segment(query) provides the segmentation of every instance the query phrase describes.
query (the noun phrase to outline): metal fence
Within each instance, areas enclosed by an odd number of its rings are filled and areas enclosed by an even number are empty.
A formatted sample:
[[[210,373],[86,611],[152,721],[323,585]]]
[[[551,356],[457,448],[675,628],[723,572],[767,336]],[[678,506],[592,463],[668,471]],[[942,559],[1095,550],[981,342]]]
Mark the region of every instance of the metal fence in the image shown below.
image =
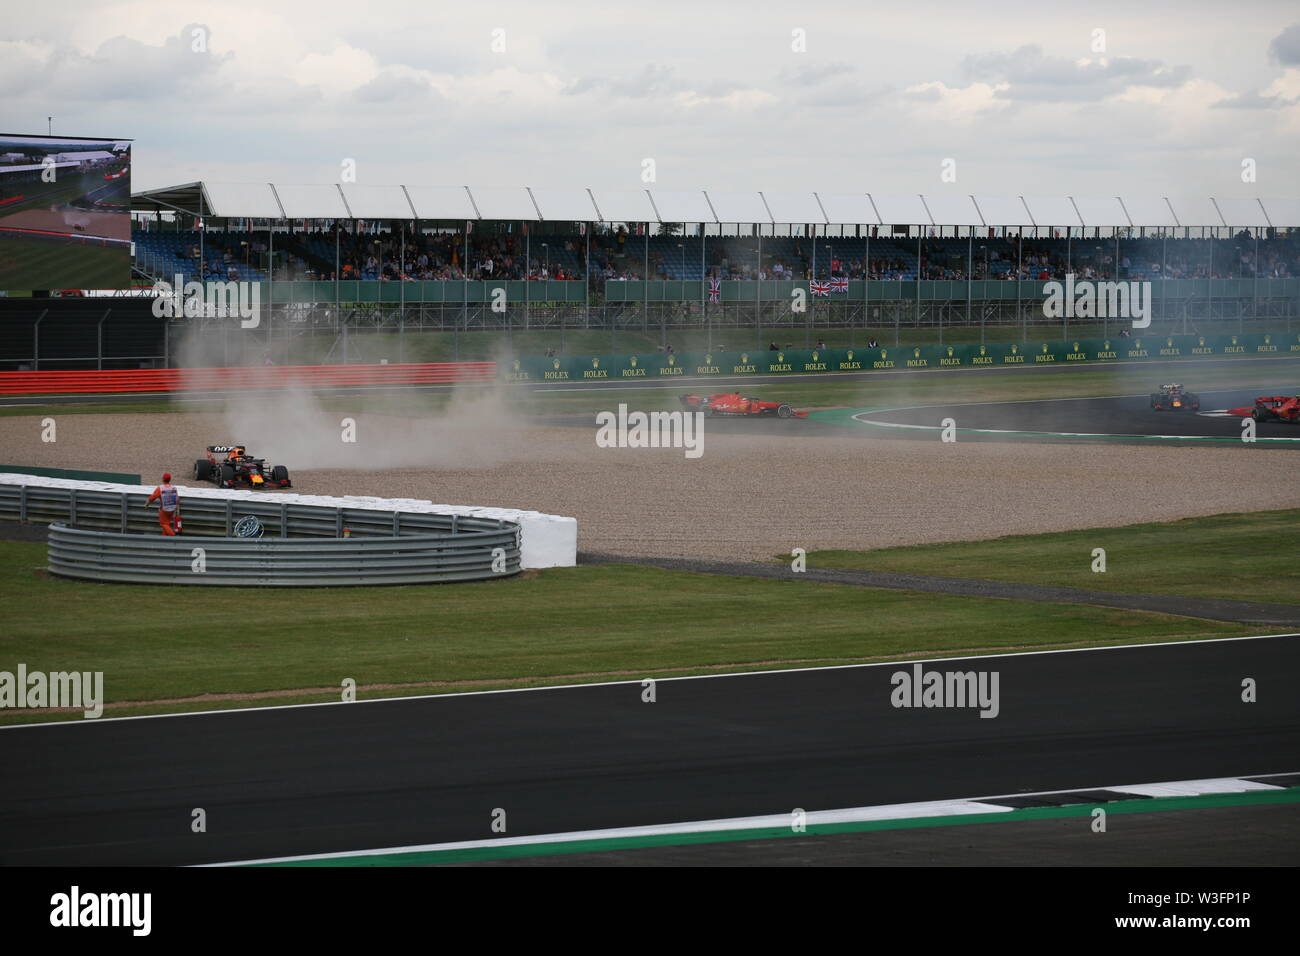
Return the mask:
[[[526,309],[516,303],[497,313],[484,304],[384,303],[343,306],[302,302],[265,307],[259,328],[245,331],[229,320],[209,318],[175,320],[168,324],[169,365],[222,366],[262,363],[269,354],[277,365],[448,362],[516,356],[645,353],[671,344],[676,351],[764,348],[773,340],[783,347],[812,347],[820,338],[835,346],[859,347],[876,338],[893,346],[1025,340],[1045,333],[1068,337],[1113,334],[1118,320],[1045,317],[1040,282],[975,283],[988,293],[968,300],[916,293],[917,283],[871,282],[871,299],[811,299],[800,313],[787,298],[715,303],[656,301],[596,305],[537,303]],[[1154,282],[1151,306],[1152,334],[1287,332],[1300,327],[1300,293],[1275,291],[1279,283],[1259,282],[1258,295],[1251,295],[1249,282],[1216,281],[1220,289],[1209,290],[1209,282]],[[897,294],[885,299],[878,286]],[[956,285],[934,282],[922,286]]]
[[[507,576],[520,571],[516,531],[512,530],[466,534],[416,535],[396,537],[328,539],[314,538],[271,538],[249,539],[194,536],[169,537],[99,531],[53,523],[48,538],[49,570],[59,576],[103,582],[211,586],[305,587],[419,584],[479,580]]]
[[[497,518],[319,506],[284,501],[187,496],[182,503],[184,536],[173,538],[160,535],[156,509],[146,505],[146,494],[39,485],[0,484],[0,519],[51,523],[50,569],[55,573],[98,580],[158,583],[296,586],[420,583],[484,579],[510,575],[520,571],[520,526]],[[262,525],[262,538],[232,538],[236,523],[251,515]],[[204,548],[207,570],[199,574],[191,570],[193,548]]]

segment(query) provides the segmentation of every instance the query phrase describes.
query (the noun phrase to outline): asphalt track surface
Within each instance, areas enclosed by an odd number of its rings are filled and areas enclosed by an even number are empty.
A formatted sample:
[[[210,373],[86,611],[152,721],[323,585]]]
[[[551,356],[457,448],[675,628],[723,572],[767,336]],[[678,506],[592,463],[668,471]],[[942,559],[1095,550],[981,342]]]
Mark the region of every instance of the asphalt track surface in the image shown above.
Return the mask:
[[[0,762],[8,777],[0,797],[0,864],[185,864],[489,838],[493,810],[505,809],[511,836],[813,810],[1170,780],[1293,772],[1300,752],[1300,638],[1274,637],[930,662],[926,669],[991,670],[1000,673],[1000,714],[988,720],[969,708],[893,708],[891,674],[911,663],[657,681],[656,702],[644,703],[640,682],[154,718],[90,721],[0,729]],[[1258,680],[1258,703],[1241,703],[1241,680]],[[207,813],[207,833],[191,833],[192,810]]]
[[[708,430],[719,433],[761,433],[797,437],[895,438],[934,441],[946,418],[954,421],[959,441],[1082,443],[1107,442],[1179,445],[1242,444],[1242,419],[1224,414],[1228,408],[1249,407],[1260,394],[1297,394],[1300,383],[1282,380],[1277,385],[1227,391],[1199,392],[1202,407],[1198,413],[1151,410],[1148,395],[1011,402],[940,404],[835,412],[808,419],[779,420],[773,417],[717,416],[709,420]],[[830,382],[961,374],[963,370],[931,370],[894,373],[869,372],[819,375],[680,380],[669,383],[615,382],[519,386],[533,392],[661,389],[684,394],[693,391],[704,393],[776,385],[796,379]],[[1254,449],[1300,449],[1300,424],[1262,423],[1257,425]],[[3,396],[0,405],[85,404],[87,397],[62,396],[38,399],[27,396]],[[1056,374],[1083,366],[1048,366],[1040,368],[965,370],[980,375]],[[590,427],[592,415],[534,416],[534,424]],[[167,393],[100,396],[94,400],[126,404],[164,400]],[[456,385],[369,388],[376,393],[408,391],[448,391]],[[171,397],[178,402],[210,406],[213,395],[197,393]],[[1264,359],[1211,363],[1217,365],[1294,360]],[[323,395],[350,390],[321,390]],[[936,379],[936,396],[942,392]]]
[[[1150,445],[1154,442],[1169,445],[1242,444],[1242,418],[1226,415],[1226,409],[1252,405],[1259,394],[1296,394],[1300,387],[1294,382],[1284,387],[1201,393],[1201,413],[1151,410],[1148,396],[1056,399],[1031,401],[923,405],[880,409],[815,411],[812,418],[779,419],[768,416],[713,416],[706,425],[708,432],[812,437],[909,439],[936,442],[947,418],[953,421],[958,441],[1079,443],[1106,442]],[[1300,425],[1276,422],[1256,424],[1254,448],[1300,448]],[[592,414],[537,416],[536,424],[592,427]]]
[[[1018,439],[1083,442],[1102,440],[1149,444],[1154,435],[1167,444],[1199,444],[1207,440],[1243,444],[1243,418],[1227,414],[1227,409],[1253,406],[1258,395],[1296,394],[1300,387],[1294,382],[1268,388],[1199,393],[1200,412],[1152,410],[1148,396],[937,405],[863,411],[854,417],[876,437],[913,438],[933,441],[945,418],[954,421],[959,440],[1009,441]],[[1300,448],[1300,425],[1277,422],[1257,423],[1255,448]]]

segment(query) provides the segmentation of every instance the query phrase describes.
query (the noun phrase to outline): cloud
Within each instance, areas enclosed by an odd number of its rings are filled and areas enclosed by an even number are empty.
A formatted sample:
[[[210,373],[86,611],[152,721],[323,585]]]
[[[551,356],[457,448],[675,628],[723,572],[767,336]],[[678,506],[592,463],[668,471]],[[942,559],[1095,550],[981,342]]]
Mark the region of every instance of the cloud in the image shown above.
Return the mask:
[[[936,30],[934,11],[914,4],[879,10],[844,6],[809,30],[809,53],[794,54],[787,29],[761,10],[711,29],[696,0],[672,0],[636,22],[635,30],[567,3],[409,6],[358,20],[351,0],[225,0],[188,10],[159,0],[61,0],[57,3],[10,5],[0,29],[0,83],[10,128],[40,132],[52,111],[55,133],[136,136],[134,186],[139,189],[192,180],[315,182],[336,180],[341,157],[356,158],[365,183],[520,183],[641,189],[641,158],[657,159],[660,188],[804,189],[812,177],[831,192],[867,187],[894,193],[934,190],[939,183],[936,156],[960,160],[962,190],[1000,194],[1210,194],[1236,179],[1246,148],[1262,169],[1289,170],[1300,147],[1300,76],[1291,9],[1266,5],[1234,19],[1179,6],[1175,31],[1168,12],[1131,9],[1104,59],[1088,52],[1091,21],[1045,7],[1029,18],[955,6]],[[207,56],[193,53],[190,29],[210,26]],[[508,28],[507,50],[493,52],[491,30]]]
[[[1278,95],[1264,95],[1256,91],[1248,91],[1218,101],[1212,104],[1213,109],[1247,109],[1251,110],[1266,109],[1279,109],[1289,105],[1292,101]]]
[[[1271,41],[1269,48],[1270,55],[1278,62],[1286,66],[1300,66],[1300,22],[1289,26]]]
[[[638,72],[628,77],[609,77],[585,76],[565,85],[563,92],[569,95],[581,95],[597,92],[628,99],[639,99],[670,95],[682,91],[686,85],[675,76],[672,67],[656,64],[647,64]]]
[[[932,81],[905,88],[901,93],[902,98],[931,110],[944,119],[951,121],[971,121],[990,111],[1005,109],[1008,104],[1000,98],[1006,89],[1006,84],[974,83],[965,87],[951,87],[940,81]]]
[[[1040,46],[1028,44],[1007,53],[993,53],[969,56],[962,62],[963,71],[969,78],[996,83],[999,97],[1013,100],[1058,102],[1103,100],[1136,86],[1160,88],[1180,87],[1191,79],[1191,67],[1167,67],[1160,61],[1125,57],[1072,59],[1046,55]]]
[[[821,84],[829,78],[854,73],[853,67],[848,63],[836,61],[818,65],[808,65],[802,64],[792,69],[783,70],[780,76],[783,83],[787,85],[802,87],[815,86]]]

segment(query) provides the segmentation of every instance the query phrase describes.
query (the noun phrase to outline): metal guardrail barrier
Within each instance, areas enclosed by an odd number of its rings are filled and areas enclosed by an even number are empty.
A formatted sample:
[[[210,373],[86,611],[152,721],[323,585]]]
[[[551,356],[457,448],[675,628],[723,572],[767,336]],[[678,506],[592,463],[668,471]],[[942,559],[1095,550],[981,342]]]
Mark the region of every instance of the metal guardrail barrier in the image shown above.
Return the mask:
[[[58,576],[107,582],[180,585],[302,587],[417,584],[491,579],[520,571],[516,530],[373,538],[234,539],[188,535],[173,537],[98,531],[53,523],[49,532],[49,570]]]
[[[50,571],[66,576],[105,581],[214,585],[307,586],[424,583],[486,579],[511,575],[520,571],[520,529],[517,523],[495,518],[320,506],[274,500],[186,497],[182,500],[183,536],[161,536],[155,508],[146,505],[146,494],[36,485],[0,484],[0,519],[52,524],[49,539]],[[251,514],[264,529],[260,538],[232,538],[236,523]],[[194,548],[202,548],[206,571],[194,572]]]

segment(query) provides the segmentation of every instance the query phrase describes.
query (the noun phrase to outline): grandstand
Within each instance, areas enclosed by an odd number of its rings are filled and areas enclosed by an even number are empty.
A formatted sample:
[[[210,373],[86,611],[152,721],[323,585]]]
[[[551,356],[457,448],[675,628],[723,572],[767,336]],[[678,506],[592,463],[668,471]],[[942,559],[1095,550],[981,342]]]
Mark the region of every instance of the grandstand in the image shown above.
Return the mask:
[[[1116,324],[1044,318],[1044,283],[1066,277],[1153,282],[1155,333],[1290,330],[1300,315],[1300,201],[1265,199],[1082,198],[691,191],[268,184],[194,182],[132,195],[135,281],[241,280],[260,283],[264,322],[233,341],[227,323],[208,318],[170,320],[220,345],[205,362],[257,361],[270,352],[276,362],[404,361],[562,353],[615,353],[692,348],[864,343],[921,344],[1019,340],[1041,325],[1063,336],[1112,333]],[[175,360],[162,342],[153,351],[161,364]]]

